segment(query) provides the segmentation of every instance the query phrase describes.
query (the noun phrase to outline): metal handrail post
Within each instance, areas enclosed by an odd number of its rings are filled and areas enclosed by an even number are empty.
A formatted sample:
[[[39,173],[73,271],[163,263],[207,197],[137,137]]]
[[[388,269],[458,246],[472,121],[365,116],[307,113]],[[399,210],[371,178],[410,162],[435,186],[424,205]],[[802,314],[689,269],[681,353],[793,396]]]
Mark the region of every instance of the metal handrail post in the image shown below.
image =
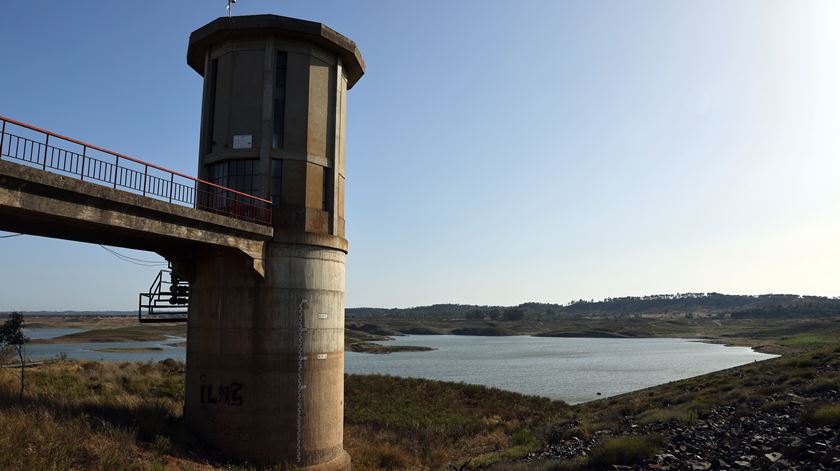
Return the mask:
[[[171,203],[173,198],[174,184],[174,174],[169,174],[171,175],[170,182],[169,201]]]
[[[144,169],[143,189],[142,194],[143,192],[143,196],[146,196],[147,190],[147,185],[148,169],[148,165],[146,165]]]
[[[117,187],[117,181],[119,169],[119,156],[115,156],[115,164],[114,177],[113,188],[116,189]]]
[[[47,134],[45,139],[44,156],[43,169],[46,170],[47,166],[47,156],[49,145],[49,134]]]
[[[80,176],[81,181],[84,181],[85,174],[86,168],[86,152],[87,146],[83,146],[82,161],[81,175]]]
[[[2,125],[2,130],[0,130],[0,159],[2,159],[2,154],[5,138],[5,133],[6,123],[7,123],[4,119]]]

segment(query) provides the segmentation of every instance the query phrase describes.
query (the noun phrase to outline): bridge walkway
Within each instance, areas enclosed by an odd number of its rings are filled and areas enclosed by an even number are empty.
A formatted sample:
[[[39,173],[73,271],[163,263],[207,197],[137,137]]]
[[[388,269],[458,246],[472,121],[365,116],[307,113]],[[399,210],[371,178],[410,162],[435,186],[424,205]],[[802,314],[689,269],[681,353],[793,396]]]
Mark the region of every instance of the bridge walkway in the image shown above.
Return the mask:
[[[189,260],[203,247],[235,248],[252,259],[254,269],[263,274],[264,244],[275,235],[271,223],[271,202],[73,139],[0,116],[0,230],[70,240],[158,252],[170,261]]]

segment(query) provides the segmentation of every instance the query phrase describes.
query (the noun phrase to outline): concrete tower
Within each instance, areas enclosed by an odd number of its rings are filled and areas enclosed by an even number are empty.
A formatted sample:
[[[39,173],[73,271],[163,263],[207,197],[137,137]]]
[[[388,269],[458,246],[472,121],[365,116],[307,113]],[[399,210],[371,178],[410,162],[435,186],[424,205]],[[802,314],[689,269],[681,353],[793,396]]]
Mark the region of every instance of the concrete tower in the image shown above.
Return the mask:
[[[268,245],[261,264],[241,254],[210,249],[203,250],[187,270],[191,285],[188,330],[185,418],[190,429],[231,457],[259,464],[290,464],[306,469],[337,470],[350,469],[350,458],[343,449],[344,367],[344,298],[347,243],[344,237],[345,125],[346,93],[364,73],[364,63],[355,43],[323,24],[272,15],[220,18],[191,33],[187,63],[205,78],[199,165],[199,178],[273,201],[274,238]]]

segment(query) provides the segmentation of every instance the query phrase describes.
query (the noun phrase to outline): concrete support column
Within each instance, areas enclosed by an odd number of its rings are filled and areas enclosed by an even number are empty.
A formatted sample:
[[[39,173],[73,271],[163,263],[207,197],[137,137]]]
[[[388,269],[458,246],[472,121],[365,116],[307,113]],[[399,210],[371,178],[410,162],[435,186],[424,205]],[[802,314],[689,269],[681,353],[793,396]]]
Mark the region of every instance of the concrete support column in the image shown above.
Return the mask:
[[[261,280],[243,255],[215,252],[197,258],[191,288],[187,356],[187,383],[185,415],[189,427],[226,454],[260,464],[290,464],[308,469],[329,470],[350,469],[350,458],[343,449],[344,295],[345,255],[342,251],[306,245],[271,243],[267,250],[265,279]]]

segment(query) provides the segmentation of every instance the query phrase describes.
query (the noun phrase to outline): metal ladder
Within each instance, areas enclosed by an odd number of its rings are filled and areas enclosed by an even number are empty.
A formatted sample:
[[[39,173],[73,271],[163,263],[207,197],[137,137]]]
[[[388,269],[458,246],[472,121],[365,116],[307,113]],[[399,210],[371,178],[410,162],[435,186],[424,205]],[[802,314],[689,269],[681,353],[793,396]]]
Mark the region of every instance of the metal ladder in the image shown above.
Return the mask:
[[[176,275],[171,269],[161,270],[153,282],[148,293],[139,293],[138,321],[142,323],[187,322],[189,298],[189,284]]]

